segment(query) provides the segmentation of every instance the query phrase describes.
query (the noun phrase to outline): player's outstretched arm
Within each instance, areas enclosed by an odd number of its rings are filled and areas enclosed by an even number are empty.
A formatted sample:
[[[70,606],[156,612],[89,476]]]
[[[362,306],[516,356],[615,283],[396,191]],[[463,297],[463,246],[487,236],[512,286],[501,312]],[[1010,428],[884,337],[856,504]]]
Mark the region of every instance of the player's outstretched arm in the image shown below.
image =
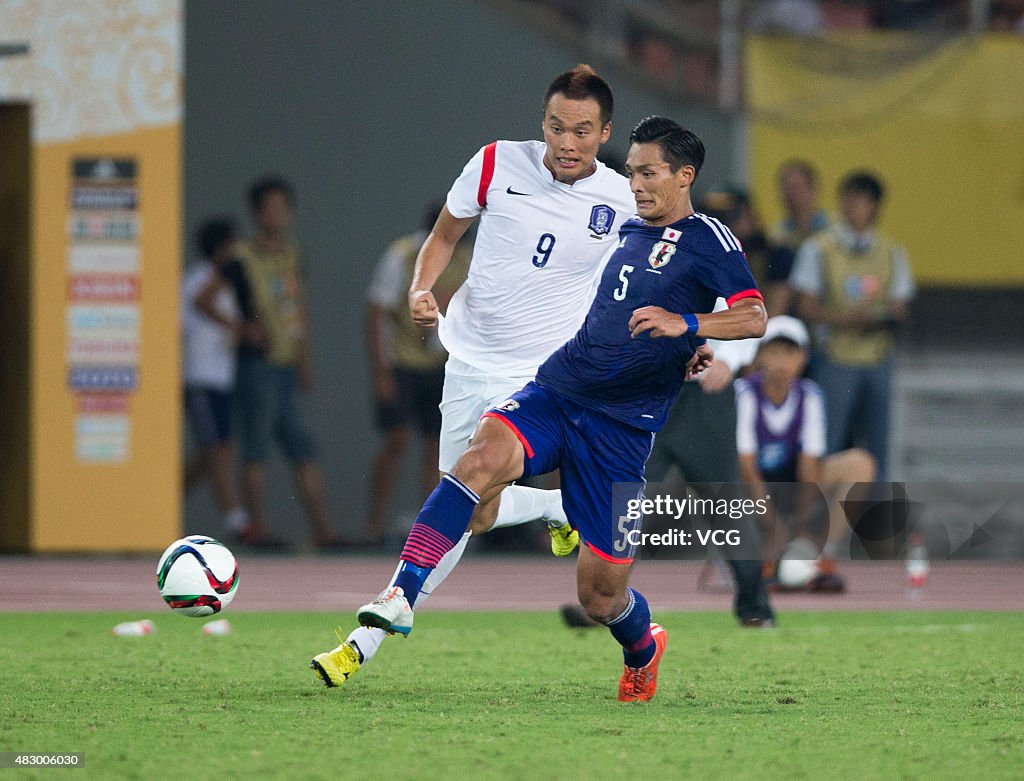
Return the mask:
[[[730,308],[717,312],[697,315],[698,325],[697,336],[707,338],[722,340],[731,340],[753,338],[760,338],[764,334],[767,321],[767,314],[763,301],[756,297],[747,297],[735,302]]]
[[[635,310],[628,325],[633,338],[647,331],[652,338],[678,337],[688,333],[704,338],[727,340],[758,338],[764,334],[767,318],[765,307],[760,298],[748,297],[739,300],[729,309],[713,313],[679,315],[655,306],[642,307]]]
[[[455,248],[475,218],[455,218],[445,206],[441,211],[431,231],[418,254],[413,277],[408,296],[408,301],[413,322],[418,326],[431,327],[436,325],[438,310],[437,302],[431,290],[435,283],[451,261]]]

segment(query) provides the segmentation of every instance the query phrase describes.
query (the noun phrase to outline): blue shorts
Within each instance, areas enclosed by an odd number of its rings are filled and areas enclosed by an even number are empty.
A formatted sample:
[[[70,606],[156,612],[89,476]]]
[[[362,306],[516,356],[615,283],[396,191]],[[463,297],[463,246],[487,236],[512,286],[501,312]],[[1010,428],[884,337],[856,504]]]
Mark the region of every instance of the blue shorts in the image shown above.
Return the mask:
[[[640,519],[629,519],[626,503],[642,492],[645,463],[652,449],[654,435],[621,422],[601,412],[592,410],[531,382],[483,415],[501,420],[517,435],[525,450],[523,478],[560,469],[563,507],[572,526],[579,531],[582,541],[600,558],[617,563],[630,563],[637,545],[630,543],[630,530],[639,529]]]
[[[228,442],[231,438],[232,401],[230,392],[206,387],[185,386],[185,411],[198,445],[204,449]]]

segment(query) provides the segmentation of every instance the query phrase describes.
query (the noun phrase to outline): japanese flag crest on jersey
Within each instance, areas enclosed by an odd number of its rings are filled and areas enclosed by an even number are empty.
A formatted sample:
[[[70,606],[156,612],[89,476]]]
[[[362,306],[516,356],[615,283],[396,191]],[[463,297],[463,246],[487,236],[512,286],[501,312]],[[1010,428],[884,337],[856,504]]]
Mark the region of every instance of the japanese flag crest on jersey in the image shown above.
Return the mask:
[[[509,398],[494,407],[495,409],[506,412],[514,412],[519,409],[520,405],[519,402],[514,399]]]
[[[668,263],[676,250],[676,244],[666,241],[658,241],[653,247],[648,259],[650,266],[654,269],[658,269]]]

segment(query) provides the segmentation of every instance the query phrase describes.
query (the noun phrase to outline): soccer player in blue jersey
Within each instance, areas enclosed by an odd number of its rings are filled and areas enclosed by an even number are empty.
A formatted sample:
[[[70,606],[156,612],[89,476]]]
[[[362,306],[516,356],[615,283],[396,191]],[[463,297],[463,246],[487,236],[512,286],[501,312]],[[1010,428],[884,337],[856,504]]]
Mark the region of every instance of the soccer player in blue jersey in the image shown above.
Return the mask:
[[[626,166],[639,217],[623,224],[617,248],[610,252],[591,307],[579,331],[541,365],[535,380],[483,415],[471,445],[426,501],[407,539],[393,584],[357,613],[361,624],[407,635],[412,629],[414,603],[431,568],[462,538],[475,507],[515,480],[561,468],[563,508],[582,539],[577,566],[578,597],[589,617],[607,626],[623,649],[625,666],[617,694],[621,701],[649,700],[655,694],[658,666],[668,641],[666,631],[652,620],[647,600],[627,584],[639,521],[628,519],[626,501],[637,498],[654,437],[687,374],[709,366],[711,354],[703,339],[739,339],[762,336],[766,320],[765,310],[738,241],[725,226],[693,210],[690,191],[704,159],[704,145],[694,133],[663,117],[648,117],[634,128]],[[329,686],[329,652],[310,663]],[[731,308],[711,314],[717,297],[724,297]]]

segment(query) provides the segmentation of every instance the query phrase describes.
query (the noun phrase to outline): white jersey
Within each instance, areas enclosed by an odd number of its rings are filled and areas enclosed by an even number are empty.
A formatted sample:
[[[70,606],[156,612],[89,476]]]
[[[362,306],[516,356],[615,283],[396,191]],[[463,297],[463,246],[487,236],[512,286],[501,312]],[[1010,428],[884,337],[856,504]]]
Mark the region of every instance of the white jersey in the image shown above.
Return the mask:
[[[481,215],[468,278],[451,300],[446,314],[439,322],[441,341],[452,356],[487,373],[507,377],[534,376],[540,364],[578,330],[593,298],[592,283],[606,252],[615,245],[619,227],[635,213],[635,202],[627,179],[597,161],[595,173],[570,185],[556,181],[543,162],[546,146],[542,141],[500,141],[483,148],[471,159],[447,195],[447,209],[458,219]]]
[[[210,318],[196,307],[196,297],[216,271],[213,265],[206,260],[193,265],[186,274],[182,284],[181,304],[183,380],[186,386],[211,388],[224,391],[232,391],[235,381],[236,358],[234,341],[228,328]],[[218,312],[231,319],[239,319],[239,312],[234,293],[228,286],[220,288],[214,302],[214,306]]]

